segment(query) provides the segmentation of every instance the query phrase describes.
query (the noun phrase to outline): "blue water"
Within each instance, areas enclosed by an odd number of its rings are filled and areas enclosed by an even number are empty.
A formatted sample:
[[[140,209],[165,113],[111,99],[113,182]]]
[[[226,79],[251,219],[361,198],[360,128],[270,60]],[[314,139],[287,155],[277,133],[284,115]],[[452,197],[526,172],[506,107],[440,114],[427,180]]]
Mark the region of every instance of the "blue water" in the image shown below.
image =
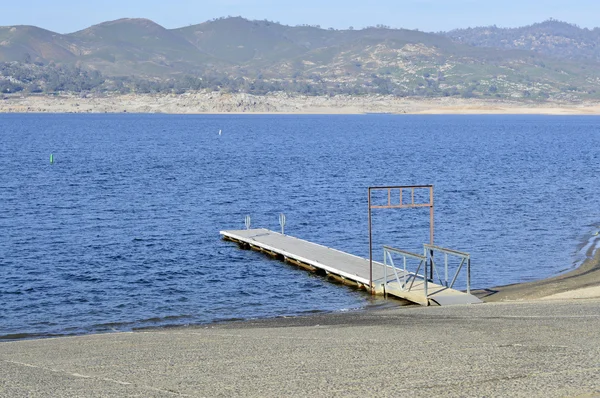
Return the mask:
[[[13,338],[97,332],[151,326],[209,323],[224,320],[282,316],[363,308],[382,302],[359,291],[331,283],[319,277],[220,240],[219,230],[243,228],[245,215],[251,215],[253,226],[278,229],[278,213],[286,213],[288,234],[368,257],[367,187],[371,185],[406,184],[435,184],[436,244],[472,253],[474,287],[484,287],[542,278],[570,269],[583,259],[582,249],[600,226],[600,117],[508,116],[170,116],[148,115],[0,115],[0,336]],[[374,212],[375,256],[381,258],[380,247],[383,243],[418,252],[428,239],[428,211],[422,210],[383,210]]]

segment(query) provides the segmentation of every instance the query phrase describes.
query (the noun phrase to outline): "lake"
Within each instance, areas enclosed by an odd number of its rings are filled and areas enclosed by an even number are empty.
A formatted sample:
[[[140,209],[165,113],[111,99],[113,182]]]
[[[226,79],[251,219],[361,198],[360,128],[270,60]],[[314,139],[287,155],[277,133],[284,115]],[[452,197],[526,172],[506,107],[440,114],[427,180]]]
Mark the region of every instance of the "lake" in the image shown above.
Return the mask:
[[[384,305],[385,301],[327,280],[221,240],[219,230],[244,228],[244,216],[252,216],[252,226],[278,230],[278,213],[286,214],[286,233],[368,258],[367,186],[383,185],[434,184],[436,244],[472,253],[472,286],[485,287],[544,278],[575,268],[584,258],[584,247],[600,228],[600,117],[523,116],[307,115],[0,115],[0,338],[8,339],[129,330],[146,327],[213,323],[227,320],[302,315],[316,312],[345,311]],[[376,210],[373,222],[376,260],[381,260],[380,246],[386,244],[420,253],[428,237],[428,210]]]

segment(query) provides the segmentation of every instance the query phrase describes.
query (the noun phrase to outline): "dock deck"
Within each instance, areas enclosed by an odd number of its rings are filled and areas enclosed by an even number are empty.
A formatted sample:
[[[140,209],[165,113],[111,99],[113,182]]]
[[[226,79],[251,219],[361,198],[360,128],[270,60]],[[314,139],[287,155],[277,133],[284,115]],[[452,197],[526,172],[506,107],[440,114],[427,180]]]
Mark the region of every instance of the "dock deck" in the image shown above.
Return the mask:
[[[224,239],[237,243],[243,247],[264,252],[272,256],[297,265],[310,271],[321,272],[342,283],[370,290],[369,260],[347,253],[321,245],[265,229],[249,229],[247,230],[233,230],[220,232]],[[408,272],[406,276],[413,281],[410,290],[404,289],[395,277],[394,270],[391,266],[387,265],[387,283],[385,283],[385,275],[384,264],[377,262],[373,262],[373,281],[375,293],[390,295],[423,305],[448,305],[481,303],[479,299],[473,295],[430,282],[428,282],[427,297],[425,297],[423,276]],[[403,270],[396,268],[396,272],[403,280]]]

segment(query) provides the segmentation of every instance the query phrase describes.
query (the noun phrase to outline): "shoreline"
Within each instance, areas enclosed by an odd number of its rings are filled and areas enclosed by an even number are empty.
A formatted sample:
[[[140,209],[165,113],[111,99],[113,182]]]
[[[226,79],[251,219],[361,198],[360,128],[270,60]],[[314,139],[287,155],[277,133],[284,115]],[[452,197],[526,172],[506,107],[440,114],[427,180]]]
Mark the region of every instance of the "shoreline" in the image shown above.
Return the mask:
[[[589,101],[577,103],[545,102],[528,102],[523,100],[467,99],[450,97],[440,98],[415,98],[374,95],[357,96],[339,95],[330,97],[318,96],[289,95],[284,93],[274,93],[261,96],[239,93],[232,94],[219,92],[196,92],[180,94],[137,94],[92,96],[65,95],[55,96],[33,95],[29,96],[7,95],[0,97],[0,113],[61,113],[92,114],[103,113],[117,114],[126,113],[191,115],[212,114],[260,114],[344,115],[383,114],[439,115],[600,115],[600,101]]]
[[[502,301],[509,302],[558,298],[600,298],[600,236],[596,235],[591,237],[583,248],[587,247],[585,260],[576,268],[544,279],[499,286],[492,288],[474,290],[476,291],[472,292],[486,303]]]
[[[465,396],[600,397],[600,339],[596,338],[600,325],[600,241],[597,237],[587,251],[590,256],[577,269],[544,280],[496,288],[495,296],[505,299],[476,305],[387,308],[154,329],[0,342],[0,397],[26,396],[30,397],[69,396],[103,397],[110,396],[146,396],[150,397],[193,396],[309,396],[321,397],[342,396],[363,397],[368,390],[372,395],[428,397],[433,396],[461,397]],[[548,299],[534,298],[530,295],[541,287]],[[578,294],[573,296],[555,292],[565,289],[565,284]]]
[[[538,280],[473,290],[473,294],[483,300],[483,304],[500,303],[508,304],[523,302],[540,302],[550,300],[584,300],[595,299],[600,300],[600,235],[590,236],[589,242],[584,245],[586,258],[574,269],[552,276]],[[133,327],[125,330],[97,331],[67,334],[53,333],[48,334],[38,333],[19,333],[0,336],[0,344],[10,342],[55,339],[124,333],[175,332],[188,329],[234,327],[248,325],[262,325],[276,327],[286,327],[290,325],[309,323],[316,319],[323,319],[341,317],[351,317],[360,314],[375,314],[411,308],[420,308],[420,306],[392,299],[391,303],[384,302],[350,310],[322,311],[308,314],[286,315],[274,317],[239,319],[192,324]]]

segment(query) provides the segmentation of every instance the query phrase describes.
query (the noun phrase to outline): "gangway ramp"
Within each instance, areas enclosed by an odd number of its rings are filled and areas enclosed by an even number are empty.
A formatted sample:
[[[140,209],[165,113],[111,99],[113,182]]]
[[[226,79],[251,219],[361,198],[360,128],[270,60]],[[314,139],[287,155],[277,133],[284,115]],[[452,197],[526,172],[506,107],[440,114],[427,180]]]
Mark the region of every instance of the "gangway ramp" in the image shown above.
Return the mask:
[[[371,290],[370,281],[370,265],[369,260],[331,248],[284,234],[261,228],[262,229],[229,230],[220,232],[224,239],[237,243],[242,247],[260,251],[287,262],[292,263],[312,271],[323,272],[337,281],[363,289]],[[481,303],[479,299],[473,295],[424,280],[423,276],[396,268],[376,262],[373,268],[373,293],[382,295],[386,294],[423,305],[449,305]],[[404,285],[404,281],[412,282],[410,290]]]

